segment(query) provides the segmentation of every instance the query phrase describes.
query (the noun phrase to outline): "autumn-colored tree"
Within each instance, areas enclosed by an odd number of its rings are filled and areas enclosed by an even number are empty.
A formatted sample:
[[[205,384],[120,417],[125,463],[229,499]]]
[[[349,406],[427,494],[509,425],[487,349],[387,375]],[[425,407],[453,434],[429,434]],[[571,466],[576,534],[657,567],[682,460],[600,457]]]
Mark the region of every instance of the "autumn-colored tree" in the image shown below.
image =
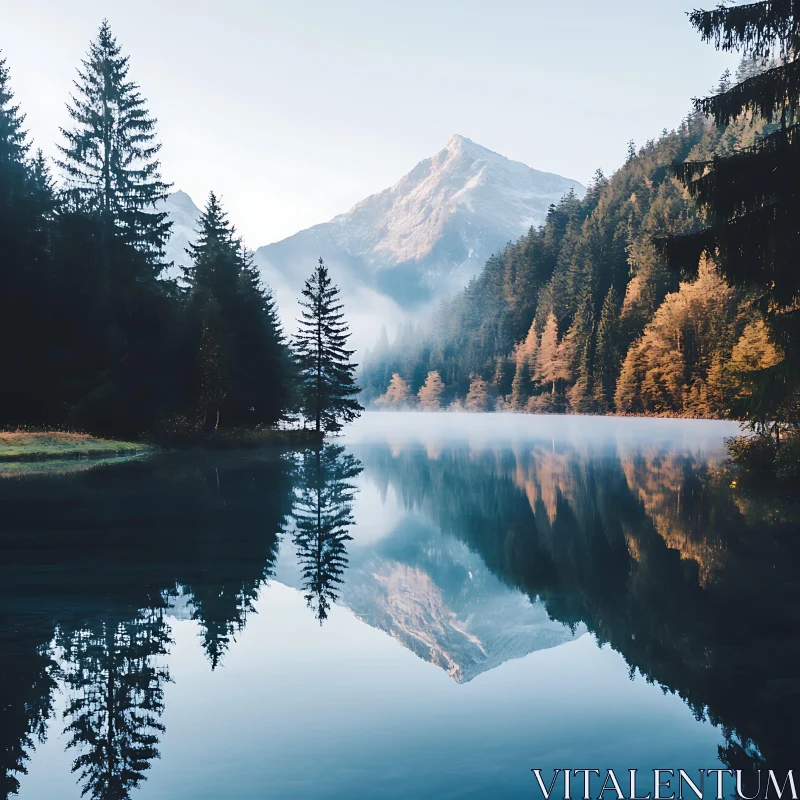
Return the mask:
[[[376,400],[376,404],[379,405],[394,408],[399,408],[411,406],[414,399],[407,381],[406,381],[397,373],[393,373],[391,380],[386,392]]]
[[[536,367],[535,378],[550,386],[551,394],[555,394],[556,382],[564,377],[564,368],[561,359],[562,354],[559,348],[557,319],[552,311],[548,317],[541,339],[536,359]]]
[[[440,410],[442,396],[444,389],[444,385],[438,371],[429,371],[425,382],[418,392],[419,407],[426,410],[435,411]]]
[[[764,320],[760,318],[747,325],[732,351],[730,365],[733,370],[738,373],[745,373],[757,371],[775,366],[783,360],[782,354],[771,340],[769,330]]]
[[[641,336],[631,347],[627,353],[616,389],[615,401],[618,412],[627,413],[640,410],[646,413],[702,416],[707,410],[707,381],[715,358],[727,357],[734,315],[736,294],[719,276],[711,260],[703,259],[697,280],[681,284],[679,291],[668,295]],[[720,391],[720,369],[712,376],[717,385],[714,391]],[[720,415],[718,402],[714,416]]]
[[[470,382],[470,388],[465,401],[465,406],[467,411],[475,412],[488,411],[490,399],[487,382],[477,374],[472,374]]]

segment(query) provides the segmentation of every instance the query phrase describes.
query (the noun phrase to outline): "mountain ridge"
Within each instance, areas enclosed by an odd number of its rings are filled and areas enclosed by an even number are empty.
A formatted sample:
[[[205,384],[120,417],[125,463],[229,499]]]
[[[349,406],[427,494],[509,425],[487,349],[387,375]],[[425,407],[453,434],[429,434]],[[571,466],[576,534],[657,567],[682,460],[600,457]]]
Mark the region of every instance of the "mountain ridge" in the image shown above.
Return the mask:
[[[291,334],[295,324],[293,311],[304,281],[319,257],[324,258],[347,303],[357,350],[374,342],[382,325],[398,329],[412,312],[425,309],[445,295],[460,290],[474,276],[478,274],[489,257],[530,229],[544,222],[549,208],[571,190],[582,197],[586,189],[578,182],[513,161],[456,133],[441,150],[420,162],[388,188],[362,199],[345,212],[255,250],[255,262],[277,299],[285,329]],[[180,267],[188,264],[187,245],[193,240],[200,211],[185,192],[177,190],[158,206],[169,213],[174,225],[166,256],[176,264],[168,276],[180,276]]]
[[[586,189],[578,182],[513,161],[456,133],[441,151],[419,162],[390,187],[361,200],[345,212],[275,243],[256,249],[256,261],[267,277],[293,286],[305,277],[306,266],[321,255],[340,272],[345,289],[360,283],[394,299],[401,307],[414,307],[464,285],[476,273],[491,254],[532,227],[543,222],[549,207],[571,190],[581,196]]]

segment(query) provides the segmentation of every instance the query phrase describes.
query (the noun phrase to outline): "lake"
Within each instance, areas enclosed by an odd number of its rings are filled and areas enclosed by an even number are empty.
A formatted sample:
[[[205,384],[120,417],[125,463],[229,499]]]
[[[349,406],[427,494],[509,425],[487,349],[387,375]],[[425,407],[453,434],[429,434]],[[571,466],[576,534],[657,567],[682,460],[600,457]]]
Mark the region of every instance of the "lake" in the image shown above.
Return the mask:
[[[318,452],[176,452],[106,464],[77,462],[30,474],[8,471],[0,480],[0,725],[6,794],[23,800],[229,798],[541,798],[531,769],[684,769],[796,767],[800,702],[800,605],[798,509],[785,501],[744,493],[724,470],[725,438],[738,433],[735,424],[702,421],[460,414],[369,413]],[[582,779],[574,779],[573,798],[581,795]]]

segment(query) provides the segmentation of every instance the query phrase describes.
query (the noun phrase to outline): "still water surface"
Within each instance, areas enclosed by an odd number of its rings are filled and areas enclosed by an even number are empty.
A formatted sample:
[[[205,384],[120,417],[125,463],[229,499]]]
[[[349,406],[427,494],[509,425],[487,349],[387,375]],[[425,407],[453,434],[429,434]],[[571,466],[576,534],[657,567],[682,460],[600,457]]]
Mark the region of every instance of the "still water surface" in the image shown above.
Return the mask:
[[[168,453],[141,460],[0,479],[0,718],[5,790],[26,800],[154,798],[511,798],[539,796],[530,768],[684,768],[790,766],[798,747],[800,608],[796,509],[737,491],[720,468],[734,425],[697,421],[370,413],[321,452]]]

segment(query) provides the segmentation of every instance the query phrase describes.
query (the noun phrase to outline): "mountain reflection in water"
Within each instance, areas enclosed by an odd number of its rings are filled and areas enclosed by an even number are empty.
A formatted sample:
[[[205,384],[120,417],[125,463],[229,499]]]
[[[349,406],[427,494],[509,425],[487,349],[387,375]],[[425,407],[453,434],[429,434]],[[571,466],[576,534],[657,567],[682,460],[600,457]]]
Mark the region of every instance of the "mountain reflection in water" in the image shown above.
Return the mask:
[[[0,725],[4,796],[24,794],[26,768],[45,735],[62,737],[78,787],[90,798],[131,798],[144,783],[169,731],[164,721],[175,617],[193,619],[210,669],[221,671],[270,579],[297,588],[321,625],[336,602],[463,684],[511,659],[567,643],[587,632],[622,655],[630,670],[682,697],[698,720],[706,719],[721,730],[720,760],[733,768],[789,768],[798,749],[800,618],[798,514],[794,506],[733,491],[722,468],[721,430],[685,422],[587,421],[581,430],[573,420],[494,422],[490,434],[476,436],[473,419],[448,415],[385,415],[378,415],[343,443],[305,452],[171,453],[107,466],[0,480],[3,527],[0,548]],[[55,711],[57,690],[66,698]]]

